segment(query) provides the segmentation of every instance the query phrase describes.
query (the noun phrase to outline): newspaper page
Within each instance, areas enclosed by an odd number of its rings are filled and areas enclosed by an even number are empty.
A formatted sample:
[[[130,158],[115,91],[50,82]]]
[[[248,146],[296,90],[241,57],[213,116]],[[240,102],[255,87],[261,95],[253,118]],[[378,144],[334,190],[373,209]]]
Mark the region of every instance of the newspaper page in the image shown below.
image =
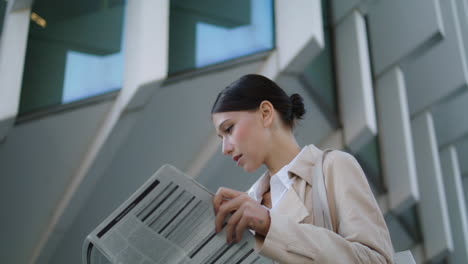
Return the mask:
[[[213,194],[194,180],[170,165],[164,165],[122,205],[87,237],[83,246],[83,263],[88,264],[129,263],[153,264],[158,263],[172,263],[191,264],[206,263],[210,264],[219,263],[230,263],[234,264],[247,263],[272,263],[271,261],[257,254],[254,250],[254,238],[250,232],[245,231],[241,242],[227,244],[225,231],[215,234],[214,217],[212,206],[212,200]]]

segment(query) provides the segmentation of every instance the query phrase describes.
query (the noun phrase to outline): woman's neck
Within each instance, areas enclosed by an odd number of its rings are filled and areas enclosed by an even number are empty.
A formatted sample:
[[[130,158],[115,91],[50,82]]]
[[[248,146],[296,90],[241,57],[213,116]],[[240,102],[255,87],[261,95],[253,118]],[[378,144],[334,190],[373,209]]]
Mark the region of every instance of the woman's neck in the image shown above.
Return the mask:
[[[270,177],[275,174],[283,167],[292,161],[297,155],[300,151],[300,147],[297,142],[293,134],[291,132],[290,134],[281,136],[275,140],[273,140],[274,144],[273,143],[271,147],[268,155],[265,161],[265,164],[269,172]]]

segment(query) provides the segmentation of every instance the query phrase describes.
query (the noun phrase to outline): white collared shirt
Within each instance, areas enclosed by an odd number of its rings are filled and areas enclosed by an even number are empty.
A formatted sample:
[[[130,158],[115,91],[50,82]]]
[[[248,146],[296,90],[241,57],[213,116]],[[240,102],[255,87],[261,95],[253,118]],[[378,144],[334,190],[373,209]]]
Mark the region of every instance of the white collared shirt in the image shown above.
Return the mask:
[[[252,198],[258,202],[261,203],[263,199],[263,195],[268,189],[270,186],[270,192],[272,203],[271,209],[264,207],[269,210],[273,211],[284,195],[289,189],[291,187],[292,181],[289,177],[288,174],[289,169],[294,162],[300,154],[304,151],[305,146],[294,158],[291,162],[282,167],[277,173],[270,177],[270,181],[268,184],[268,174],[266,173],[253,184],[251,188],[246,193]],[[249,230],[253,234],[255,234],[255,231]],[[277,264],[278,262],[272,261],[273,264]]]
[[[270,186],[270,192],[272,203],[272,207],[271,209],[272,211],[281,200],[283,196],[289,189],[293,181],[289,178],[288,173],[289,169],[294,162],[300,154],[304,151],[305,146],[295,157],[292,161],[284,166],[274,175],[269,178],[268,174],[264,174],[261,178],[257,180],[247,192],[249,196],[260,203],[261,203],[263,199],[263,195],[268,189]],[[266,181],[270,180],[269,183]]]

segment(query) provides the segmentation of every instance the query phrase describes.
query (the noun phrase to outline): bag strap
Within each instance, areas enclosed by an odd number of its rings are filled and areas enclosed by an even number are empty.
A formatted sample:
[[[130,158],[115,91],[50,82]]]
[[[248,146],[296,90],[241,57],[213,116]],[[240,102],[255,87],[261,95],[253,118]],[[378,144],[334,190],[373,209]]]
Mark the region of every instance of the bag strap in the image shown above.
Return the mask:
[[[314,224],[316,225],[333,231],[328,200],[326,187],[324,179],[323,168],[323,164],[326,154],[333,150],[328,149],[323,151],[318,161],[314,166],[315,172],[313,176],[312,183],[313,181],[312,192],[313,206]]]
[[[315,166],[315,172],[312,179],[313,183],[312,190],[313,206],[314,224],[316,225],[333,231],[330,214],[330,210],[328,201],[327,194],[326,186],[324,181],[323,166],[326,154],[327,154],[333,150],[329,149],[323,151],[321,156],[319,160]],[[396,252],[394,258],[395,264],[415,264],[414,258],[410,250],[405,250],[407,251]]]

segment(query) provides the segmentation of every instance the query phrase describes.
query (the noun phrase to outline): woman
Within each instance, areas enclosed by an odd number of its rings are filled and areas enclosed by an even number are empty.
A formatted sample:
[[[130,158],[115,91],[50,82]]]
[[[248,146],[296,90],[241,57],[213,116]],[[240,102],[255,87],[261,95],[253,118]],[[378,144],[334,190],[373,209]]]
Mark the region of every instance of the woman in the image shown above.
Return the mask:
[[[233,213],[227,222],[226,231],[228,243],[239,241],[244,230],[249,229],[255,233],[257,252],[278,262],[285,263],[393,263],[393,250],[388,230],[382,215],[361,168],[354,158],[349,154],[339,151],[328,152],[323,161],[323,175],[314,175],[314,168],[322,156],[322,151],[312,145],[300,148],[293,134],[293,129],[298,119],[302,119],[305,111],[301,96],[295,93],[290,97],[272,81],[260,75],[250,74],[242,77],[224,89],[218,96],[212,109],[212,120],[218,134],[222,139],[222,150],[225,155],[230,155],[235,162],[247,172],[253,172],[264,163],[268,169],[247,193],[220,187],[213,200],[213,204],[216,216],[216,232],[220,231],[223,222],[228,214]],[[331,220],[331,230],[316,225],[313,218],[314,203],[311,188],[313,177],[324,177]]]

